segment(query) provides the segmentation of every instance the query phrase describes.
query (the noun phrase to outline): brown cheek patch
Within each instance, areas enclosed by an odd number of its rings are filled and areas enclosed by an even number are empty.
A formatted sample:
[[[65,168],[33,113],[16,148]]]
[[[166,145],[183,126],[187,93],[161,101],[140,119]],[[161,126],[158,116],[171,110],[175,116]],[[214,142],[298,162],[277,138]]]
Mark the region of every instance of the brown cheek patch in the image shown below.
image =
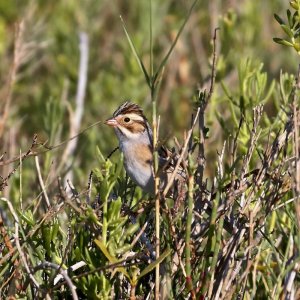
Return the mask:
[[[145,129],[145,127],[143,123],[138,121],[134,121],[134,122],[130,124],[126,124],[125,127],[130,131],[133,133],[139,133],[144,131]]]
[[[129,130],[130,132],[135,133],[139,133],[144,131],[145,129],[145,125],[143,121],[139,120],[133,120],[129,123],[124,122],[124,117],[121,115],[115,118],[121,126],[122,126]]]

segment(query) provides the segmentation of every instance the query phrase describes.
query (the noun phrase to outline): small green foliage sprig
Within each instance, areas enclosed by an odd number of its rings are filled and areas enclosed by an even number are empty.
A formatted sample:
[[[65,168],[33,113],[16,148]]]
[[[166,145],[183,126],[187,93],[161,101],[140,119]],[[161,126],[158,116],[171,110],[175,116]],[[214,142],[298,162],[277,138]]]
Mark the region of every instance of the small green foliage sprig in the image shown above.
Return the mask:
[[[300,4],[300,0],[296,0],[294,1],[290,1],[290,3],[291,11],[289,8],[287,11],[287,15],[288,23],[285,23],[281,17],[276,14],[274,14],[274,16],[276,20],[280,25],[282,29],[285,33],[287,36],[287,38],[273,38],[274,42],[281,44],[286,46],[293,47],[300,56]]]

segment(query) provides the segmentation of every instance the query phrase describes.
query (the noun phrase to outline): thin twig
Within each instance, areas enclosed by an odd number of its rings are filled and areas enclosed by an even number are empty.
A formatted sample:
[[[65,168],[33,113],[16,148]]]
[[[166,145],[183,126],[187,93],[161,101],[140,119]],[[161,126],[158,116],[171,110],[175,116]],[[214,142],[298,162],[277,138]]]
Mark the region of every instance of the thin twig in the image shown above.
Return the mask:
[[[95,126],[101,123],[103,123],[103,121],[97,121],[81,131],[77,134],[55,145],[51,146],[52,145],[47,146],[46,144],[36,143],[36,144],[41,146],[45,148],[45,150],[39,151],[32,151],[23,153],[21,156],[23,158],[31,156],[41,155],[46,153],[52,150],[59,148],[64,145],[77,138],[90,129]],[[2,161],[0,161],[0,166],[7,165],[17,161],[20,159],[20,155],[16,157]]]
[[[7,183],[11,177],[17,170],[24,160],[26,158],[31,154],[33,149],[36,144],[37,139],[37,135],[35,134],[33,138],[33,140],[31,146],[27,152],[23,155],[18,157],[16,160],[19,160],[17,167],[15,167],[3,180],[1,177],[0,186],[0,191],[2,191],[7,185]]]
[[[16,246],[18,250],[20,256],[23,264],[30,279],[34,284],[36,287],[37,288],[41,287],[39,285],[39,284],[31,272],[31,271],[27,263],[24,252],[23,252],[19,242],[19,233],[18,235],[19,229],[19,225],[17,220],[16,219],[15,226],[15,240]]]
[[[211,72],[210,83],[210,89],[208,95],[206,95],[206,92],[199,92],[198,99],[199,97],[199,104],[198,109],[200,110],[199,115],[199,137],[198,160],[198,165],[196,175],[196,183],[200,186],[201,190],[203,189],[202,182],[203,182],[205,163],[205,133],[206,131],[204,114],[212,96],[214,89],[216,74],[217,53],[216,52],[217,34],[218,28],[215,28],[214,32],[213,41],[213,59]],[[202,202],[202,196],[201,196],[199,202]],[[200,203],[196,203],[197,209]]]
[[[120,267],[124,267],[125,268],[131,266],[136,266],[143,263],[142,261],[140,262],[131,262],[129,261],[133,261],[135,259],[139,258],[141,254],[138,254],[131,257],[125,259],[118,262],[109,264],[104,266],[99,267],[89,271],[84,272],[80,274],[72,276],[72,279],[76,279],[80,278],[106,270],[113,270]],[[65,284],[65,282],[60,282],[55,285],[54,289],[56,289]],[[126,262],[130,262],[129,264]],[[79,267],[81,265],[80,263]]]
[[[145,223],[141,229],[140,229],[138,233],[134,239],[131,244],[131,248],[135,247],[134,246],[138,241],[142,235],[143,235],[146,228],[148,224],[148,222],[145,222]]]
[[[300,228],[300,168],[299,145],[299,121],[300,123],[299,116],[299,106],[298,108],[299,99],[297,96],[297,91],[299,91],[300,87],[300,64],[298,67],[298,71],[297,75],[293,89],[292,101],[293,121],[293,153],[295,158],[294,179],[294,197],[298,199],[295,202],[296,217],[297,219],[298,228]]]
[[[39,181],[42,191],[43,194],[46,202],[47,208],[50,208],[50,201],[47,193],[45,187],[44,182],[42,178],[39,162],[38,156],[35,156],[35,163],[38,176]]]
[[[214,29],[213,44],[213,54],[212,69],[210,87],[210,89],[205,102],[205,106],[202,108],[205,110],[211,98],[214,91],[215,81],[216,77],[216,73],[217,55],[217,32],[219,29],[220,28],[216,28]]]

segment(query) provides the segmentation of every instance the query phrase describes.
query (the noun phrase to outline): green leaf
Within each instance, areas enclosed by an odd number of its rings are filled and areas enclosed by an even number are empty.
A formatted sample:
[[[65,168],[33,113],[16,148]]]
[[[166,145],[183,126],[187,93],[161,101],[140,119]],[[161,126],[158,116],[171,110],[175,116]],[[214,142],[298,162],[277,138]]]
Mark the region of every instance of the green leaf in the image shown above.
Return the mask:
[[[294,43],[293,46],[295,50],[299,53],[300,49],[300,43]]]
[[[123,226],[126,222],[128,218],[128,216],[124,217],[111,221],[109,224],[110,229],[114,229],[114,230],[118,229]],[[113,233],[114,232],[110,233],[113,234]]]
[[[59,229],[60,226],[58,221],[55,217],[54,221],[54,225],[53,223],[52,228],[51,237],[52,241],[55,241],[57,238],[57,236]]]
[[[127,229],[124,234],[124,236],[131,236],[137,231],[140,229],[140,225],[137,221],[136,223],[129,225]]]
[[[96,152],[101,163],[104,163],[105,162],[105,158],[102,153],[99,147],[97,145]]]
[[[291,27],[293,27],[294,22],[293,21],[293,17],[290,10],[288,8],[287,12],[287,16],[290,28]]]
[[[116,168],[113,174],[112,181],[116,181],[120,176],[120,174],[123,168],[123,156],[121,153],[121,158],[119,162],[117,163]]]
[[[110,254],[105,246],[103,242],[97,239],[93,240],[100,249],[105,256],[109,261],[112,264],[117,263],[119,260],[115,257]],[[129,275],[125,269],[124,267],[119,267],[115,269],[124,274],[130,281],[131,279]]]
[[[286,40],[279,38],[273,38],[273,40],[275,43],[290,47],[294,47],[294,45],[290,42]]]
[[[127,30],[124,22],[122,16],[120,16],[120,17],[124,31],[130,46],[133,53],[139,66],[143,73],[145,77],[147,83],[150,88],[151,86],[151,81],[147,71],[142,61],[138,55],[135,47],[134,44],[131,39],[129,34]]]
[[[262,102],[264,102],[268,100],[271,96],[274,90],[275,86],[275,82],[273,79],[268,90],[266,94],[262,100]]]
[[[29,225],[33,226],[35,225],[35,221],[33,217],[32,211],[28,210],[24,212],[22,212],[18,210],[20,218],[24,221]]]
[[[93,171],[93,177],[94,175],[97,179],[97,180],[101,182],[104,178],[103,177],[102,173],[98,168],[94,168]]]
[[[297,2],[298,1],[290,1],[290,6],[296,10],[300,9],[299,8],[299,6]]]
[[[116,254],[120,255],[124,254],[124,253],[129,251],[132,247],[131,244],[125,244],[124,246],[120,247],[119,246],[117,250],[116,248]]]
[[[161,263],[171,252],[171,249],[167,249],[164,253],[159,256],[159,258],[150,264],[142,271],[140,275],[139,275],[137,280],[141,279],[144,276],[150,272],[155,268],[157,264]]]
[[[280,18],[282,17],[280,17],[276,14],[274,14],[274,17],[279,24],[281,25],[285,24],[283,20]]]
[[[43,224],[41,228],[42,234],[43,244],[48,255],[51,256],[51,246],[50,248],[51,242],[51,231],[50,224]]]
[[[91,269],[95,269],[96,267],[92,258],[90,254],[90,252],[88,248],[86,247],[84,247],[83,252],[84,250],[85,261],[89,266]]]
[[[293,47],[293,44],[292,43],[280,38],[273,38],[273,41],[279,44],[291,47]]]
[[[105,256],[109,261],[110,263],[114,263],[118,262],[118,259],[111,255],[108,251],[106,247],[103,242],[97,239],[93,240],[100,249]]]
[[[118,199],[112,201],[108,210],[108,216],[107,214],[108,224],[109,224],[113,221],[118,220],[120,216],[121,209],[122,203],[122,201],[120,197],[116,198]]]
[[[294,35],[293,31],[289,28],[290,27],[284,24],[281,25],[281,26],[285,33],[291,38],[295,37],[294,36]]]

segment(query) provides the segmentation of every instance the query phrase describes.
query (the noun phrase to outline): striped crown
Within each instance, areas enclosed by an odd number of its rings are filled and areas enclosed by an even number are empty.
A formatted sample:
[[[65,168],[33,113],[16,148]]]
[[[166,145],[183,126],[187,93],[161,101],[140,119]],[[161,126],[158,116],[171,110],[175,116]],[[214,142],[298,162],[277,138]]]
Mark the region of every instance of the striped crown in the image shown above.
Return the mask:
[[[143,113],[143,110],[136,104],[132,103],[128,101],[126,101],[126,102],[119,106],[117,110],[113,113],[113,117],[116,117],[120,115],[127,114],[134,114],[132,113],[139,115],[145,119],[146,119]]]

